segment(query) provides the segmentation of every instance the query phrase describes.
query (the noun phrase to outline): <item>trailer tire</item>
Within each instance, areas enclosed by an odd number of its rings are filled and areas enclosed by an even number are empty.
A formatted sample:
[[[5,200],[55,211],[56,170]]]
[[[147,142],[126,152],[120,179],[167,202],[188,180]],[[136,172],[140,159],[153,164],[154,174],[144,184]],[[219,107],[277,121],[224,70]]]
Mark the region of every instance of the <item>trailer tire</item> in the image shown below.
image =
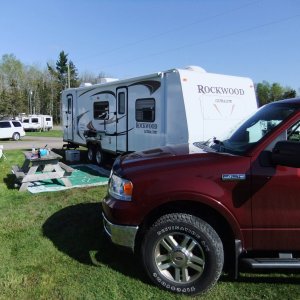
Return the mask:
[[[95,146],[91,144],[88,145],[88,150],[87,155],[88,161],[93,162],[95,161]]]
[[[153,226],[149,229],[144,237],[141,250],[144,266],[151,280],[159,287],[172,292],[189,295],[194,295],[205,292],[214,286],[221,274],[224,261],[224,257],[223,246],[220,238],[214,229],[207,223],[201,219],[192,215],[181,213],[174,213],[163,216],[155,222]]]
[[[95,153],[95,158],[96,162],[99,166],[103,165],[103,164],[105,160],[105,156],[101,148],[99,147],[97,147]]]

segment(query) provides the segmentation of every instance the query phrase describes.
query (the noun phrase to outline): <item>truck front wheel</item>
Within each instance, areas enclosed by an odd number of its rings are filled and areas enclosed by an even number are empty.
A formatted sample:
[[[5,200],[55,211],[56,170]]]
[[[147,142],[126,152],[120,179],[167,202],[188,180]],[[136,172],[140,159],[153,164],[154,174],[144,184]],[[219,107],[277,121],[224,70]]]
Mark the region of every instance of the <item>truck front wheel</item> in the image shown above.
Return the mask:
[[[172,213],[164,216],[157,220],[144,237],[141,250],[144,266],[149,276],[153,282],[161,288],[165,289],[172,292],[193,295],[206,292],[209,289],[216,283],[220,276],[223,268],[224,258],[223,246],[220,238],[214,229],[207,223],[201,219],[195,216],[181,213]]]

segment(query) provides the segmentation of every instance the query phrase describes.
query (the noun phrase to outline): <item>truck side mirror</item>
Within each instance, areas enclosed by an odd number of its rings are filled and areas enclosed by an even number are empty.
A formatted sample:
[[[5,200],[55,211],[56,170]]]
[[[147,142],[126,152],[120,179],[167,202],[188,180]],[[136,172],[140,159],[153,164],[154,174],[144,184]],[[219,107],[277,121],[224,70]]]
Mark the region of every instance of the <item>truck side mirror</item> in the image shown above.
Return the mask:
[[[291,141],[280,141],[275,144],[275,145],[272,152],[272,162],[276,165],[280,165],[297,168],[300,168],[300,144],[299,142]]]

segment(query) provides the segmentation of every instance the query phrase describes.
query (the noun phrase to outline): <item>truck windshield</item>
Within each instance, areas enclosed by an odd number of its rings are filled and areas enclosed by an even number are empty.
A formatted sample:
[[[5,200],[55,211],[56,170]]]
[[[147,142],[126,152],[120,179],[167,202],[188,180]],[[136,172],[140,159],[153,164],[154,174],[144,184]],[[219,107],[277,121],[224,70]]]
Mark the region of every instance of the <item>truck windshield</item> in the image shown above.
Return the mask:
[[[210,141],[208,146],[216,151],[221,152],[225,152],[235,154],[242,154],[248,151],[254,146],[269,132],[283,121],[297,109],[297,107],[292,107],[283,103],[279,104],[273,104],[264,106],[248,119],[240,126],[236,129],[230,132],[228,136],[220,140],[214,139]]]

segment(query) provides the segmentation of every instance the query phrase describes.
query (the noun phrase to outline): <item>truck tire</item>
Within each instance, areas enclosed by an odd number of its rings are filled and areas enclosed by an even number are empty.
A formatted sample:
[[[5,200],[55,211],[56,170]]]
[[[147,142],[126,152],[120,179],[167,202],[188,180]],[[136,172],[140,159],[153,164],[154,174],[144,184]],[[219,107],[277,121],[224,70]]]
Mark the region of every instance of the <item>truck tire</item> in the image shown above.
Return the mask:
[[[216,283],[221,274],[224,262],[224,257],[223,246],[220,238],[214,229],[207,223],[201,219],[192,215],[180,213],[175,213],[166,215],[157,220],[144,237],[142,244],[141,251],[143,263],[148,275],[155,284],[161,288],[173,292],[189,295],[193,295],[206,292]]]
[[[13,140],[16,141],[20,140],[20,134],[17,132],[15,132],[12,137]]]
[[[93,162],[95,161],[95,146],[91,144],[88,145],[88,150],[87,155],[88,161]]]

